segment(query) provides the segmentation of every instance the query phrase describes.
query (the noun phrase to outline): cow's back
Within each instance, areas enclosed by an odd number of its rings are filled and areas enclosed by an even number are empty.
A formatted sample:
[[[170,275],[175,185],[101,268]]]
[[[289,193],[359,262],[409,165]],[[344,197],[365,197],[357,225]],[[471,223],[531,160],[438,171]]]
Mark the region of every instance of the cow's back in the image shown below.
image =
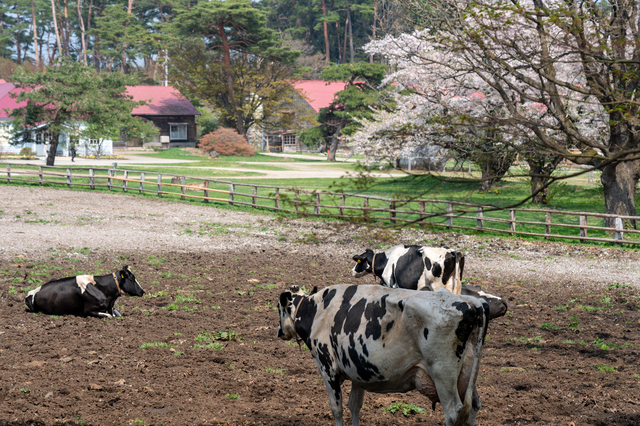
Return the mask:
[[[76,283],[76,277],[70,277],[48,282],[43,285],[33,294],[30,307],[33,311],[45,313],[51,315],[62,315],[66,314],[77,315],[83,315],[82,291]]]

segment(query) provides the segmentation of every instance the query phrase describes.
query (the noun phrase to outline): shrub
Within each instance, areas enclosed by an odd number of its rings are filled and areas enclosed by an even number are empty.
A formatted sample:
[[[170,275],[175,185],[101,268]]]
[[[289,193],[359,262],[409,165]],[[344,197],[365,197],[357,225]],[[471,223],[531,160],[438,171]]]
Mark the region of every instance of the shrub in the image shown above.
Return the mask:
[[[21,156],[25,156],[29,157],[34,155],[34,153],[30,147],[25,147],[23,148],[22,148],[19,154]]]
[[[255,151],[248,143],[245,138],[238,134],[236,130],[228,128],[218,128],[217,130],[200,138],[198,146],[207,153],[213,150],[215,150],[218,154],[226,156],[251,156],[255,155]]]

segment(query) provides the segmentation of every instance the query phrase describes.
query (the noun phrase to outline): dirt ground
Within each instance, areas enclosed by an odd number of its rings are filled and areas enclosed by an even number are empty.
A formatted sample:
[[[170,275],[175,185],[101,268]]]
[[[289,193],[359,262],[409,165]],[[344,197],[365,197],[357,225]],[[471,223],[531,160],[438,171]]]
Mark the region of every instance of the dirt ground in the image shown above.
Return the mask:
[[[206,234],[198,238],[221,241],[202,250],[193,243],[179,249],[158,244],[127,250],[123,240],[135,222],[127,212],[118,211],[123,220],[114,224],[115,213],[101,221],[121,230],[110,238],[120,242],[120,251],[102,241],[73,247],[64,240],[65,234],[91,233],[97,230],[75,220],[65,226],[64,214],[89,216],[86,194],[76,193],[54,214],[48,199],[59,200],[68,193],[42,189],[36,194],[41,203],[32,203],[30,215],[55,214],[59,223],[28,222],[20,203],[29,203],[30,192],[22,192],[20,200],[10,197],[0,213],[0,233],[19,229],[22,244],[0,252],[0,425],[282,425],[333,425],[326,390],[308,351],[275,338],[278,316],[275,308],[279,293],[290,284],[322,287],[336,283],[373,284],[372,278],[353,279],[349,273],[352,263],[346,254],[372,240],[338,244],[344,236],[324,237],[318,224],[307,224],[308,232],[296,242],[290,235],[269,231],[283,224],[266,220],[242,236],[227,227],[228,234]],[[482,404],[476,425],[640,425],[640,294],[637,281],[588,281],[589,270],[580,275],[543,274],[559,265],[592,264],[594,277],[603,272],[615,277],[621,268],[638,269],[638,253],[611,248],[594,249],[548,243],[465,239],[469,254],[467,280],[507,299],[510,312],[490,324],[482,358],[478,389]],[[49,279],[85,273],[106,274],[128,264],[147,293],[143,298],[121,297],[116,306],[124,316],[119,319],[57,317],[25,312],[24,293]],[[445,424],[440,404],[433,413],[427,398],[414,391],[404,394],[366,394],[361,420],[363,425]],[[405,415],[382,410],[397,402],[419,406],[424,412]],[[166,223],[178,222],[186,206],[174,204]],[[223,239],[233,236],[250,242],[233,248]],[[125,197],[103,193],[104,204],[111,205]],[[61,234],[49,242],[38,240],[53,229]],[[518,264],[539,272],[517,274],[513,271]],[[446,243],[447,236],[429,235],[429,241]],[[162,217],[162,202],[149,204]],[[168,227],[154,224],[155,232],[162,232]],[[507,265],[505,272],[495,273],[500,265]],[[406,240],[407,234],[392,237]],[[345,417],[350,420],[345,401]]]

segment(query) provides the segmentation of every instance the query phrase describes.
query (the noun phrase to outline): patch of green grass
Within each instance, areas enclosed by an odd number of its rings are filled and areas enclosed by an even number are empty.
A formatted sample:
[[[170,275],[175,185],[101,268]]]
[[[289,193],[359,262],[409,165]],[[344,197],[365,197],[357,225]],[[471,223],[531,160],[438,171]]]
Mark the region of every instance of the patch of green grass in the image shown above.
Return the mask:
[[[223,345],[217,342],[210,342],[212,343],[204,344],[194,344],[194,348],[197,349],[203,348],[206,349],[222,350],[224,347]]]
[[[617,370],[613,367],[604,365],[597,365],[593,367],[602,372],[613,372]]]
[[[266,372],[268,373],[285,374],[286,370],[287,369],[280,368],[282,369],[275,369],[268,367],[266,367]]]
[[[24,393],[30,393],[30,389],[26,388],[20,388],[19,390]]]
[[[569,320],[569,324],[568,322],[569,327],[575,328],[578,327],[578,321],[577,317],[570,317]]]
[[[172,346],[167,343],[163,342],[156,342],[154,343],[143,343],[140,347],[141,349],[160,348],[172,348]]]
[[[155,293],[148,293],[147,296],[149,298],[164,297],[168,296],[168,294],[165,290],[161,290]]]
[[[557,311],[563,311],[561,312],[567,311],[567,306],[563,305],[557,305],[559,306],[555,306],[553,309]]]
[[[177,305],[172,303],[168,306],[161,308],[164,310],[173,311],[178,309],[178,307]]]
[[[383,407],[382,410],[383,411],[394,413],[398,411],[401,411],[403,415],[408,417],[413,414],[419,414],[424,412],[426,410],[416,405],[411,404],[407,404],[399,402],[395,402],[388,407]]]
[[[14,286],[9,286],[9,288],[8,293],[11,294],[17,294],[18,292],[15,288]]]
[[[235,400],[239,399],[240,396],[236,394],[231,394],[227,393],[225,396],[229,399],[231,400]]]
[[[167,259],[159,256],[152,255],[148,257],[148,258],[149,265],[156,266],[164,263],[168,260]]]
[[[559,326],[546,323],[543,323],[540,327],[541,329],[550,330],[560,330],[563,328]]]

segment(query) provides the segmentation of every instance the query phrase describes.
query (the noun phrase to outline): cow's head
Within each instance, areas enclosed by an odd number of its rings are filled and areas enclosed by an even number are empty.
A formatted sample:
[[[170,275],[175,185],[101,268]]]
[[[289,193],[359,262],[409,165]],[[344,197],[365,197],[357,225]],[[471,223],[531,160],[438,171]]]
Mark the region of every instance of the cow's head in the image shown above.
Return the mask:
[[[280,323],[277,329],[277,337],[278,337],[284,340],[290,340],[296,336],[294,316],[296,311],[297,306],[295,302],[300,303],[300,297],[306,297],[307,295],[299,286],[294,285],[289,287],[280,295],[278,308],[280,320]],[[317,290],[314,287],[314,292]]]
[[[351,271],[353,277],[358,278],[368,273],[372,273],[372,265],[374,253],[371,249],[366,249],[364,253],[360,255],[356,255],[352,258],[356,263],[356,264]]]
[[[128,266],[125,265],[122,269],[117,272],[117,277],[121,290],[131,296],[143,296],[145,292],[141,287],[135,277],[131,271]]]

